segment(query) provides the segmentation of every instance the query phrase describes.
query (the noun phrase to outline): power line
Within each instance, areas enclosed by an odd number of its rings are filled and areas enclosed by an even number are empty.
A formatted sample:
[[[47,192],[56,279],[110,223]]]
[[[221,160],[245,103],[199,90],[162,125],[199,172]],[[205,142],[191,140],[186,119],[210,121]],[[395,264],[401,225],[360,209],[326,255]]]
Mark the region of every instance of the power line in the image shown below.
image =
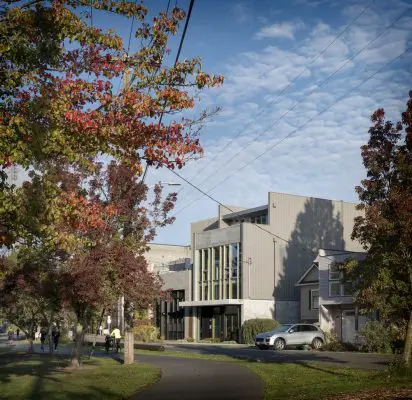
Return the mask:
[[[271,105],[285,93],[287,89],[291,87],[303,74],[312,64],[316,61],[338,40],[366,11],[373,4],[375,0],[371,0],[361,11],[358,15],[349,22],[321,51],[316,56],[312,58],[310,62],[283,88],[279,94],[267,103],[267,106]],[[232,144],[235,139],[239,138],[241,134],[245,132],[248,127],[259,117],[267,111],[266,109],[260,111],[252,122],[251,121],[247,124],[231,139],[229,141],[212,159],[210,163],[217,159],[220,154],[224,151]],[[276,68],[275,66],[256,78],[260,78],[264,77],[270,72]],[[183,191],[184,191],[184,187],[177,192],[178,194]],[[197,176],[197,172],[190,178],[192,179]],[[209,175],[204,179],[207,179],[211,176]],[[203,181],[199,184],[201,184],[205,181]]]
[[[177,65],[182,48],[186,35],[187,28],[189,23],[194,3],[194,0],[190,0],[190,2],[188,12],[185,23],[182,35],[180,41],[177,54],[174,63],[174,67]],[[146,163],[145,169],[142,178],[141,182],[144,183],[149,167],[150,166]],[[159,127],[162,122],[164,111],[163,111],[160,116],[159,121]],[[166,104],[166,103],[165,103],[164,108],[165,110]],[[167,6],[169,7],[170,2]],[[176,5],[177,7],[177,2]]]
[[[335,70],[334,72],[330,74],[313,89],[307,95],[297,102],[264,130],[253,138],[249,143],[244,146],[230,158],[204,178],[199,184],[200,186],[202,184],[212,176],[213,176],[218,172],[221,167],[228,164],[247,148],[251,146],[254,142],[256,140],[267,132],[272,128],[299,105],[306,100],[310,96],[321,88],[334,76],[339,72],[348,64],[359,55],[367,48],[378,39],[388,30],[392,28],[400,19],[410,12],[411,7],[399,16],[389,25],[382,30],[375,38],[371,40],[357,52],[355,53]]]
[[[188,25],[191,15],[194,3],[194,0],[190,0],[190,2],[187,16],[181,39],[179,46],[178,51],[176,56],[174,65],[176,65],[178,61],[182,49],[183,43],[185,38]]]
[[[268,147],[265,151],[261,153],[248,163],[246,163],[232,174],[227,177],[223,180],[210,189],[209,188],[209,192],[215,189],[219,186],[227,181],[235,175],[251,164],[255,161],[263,156],[286,140],[290,137],[295,133],[299,131],[305,127],[313,120],[326,112],[330,109],[335,105],[344,99],[350,94],[372,78],[392,63],[400,58],[411,50],[412,46],[407,48],[404,52],[399,55],[385,64],[380,68],[342,96],[327,107],[323,110],[312,117],[303,124],[276,142],[272,146]],[[176,212],[174,215],[175,216],[194,203],[198,200],[205,195],[209,198],[221,204],[207,193],[195,185],[190,182],[175,171],[171,170],[178,177],[188,183],[197,190],[203,194],[197,198],[193,201]]]

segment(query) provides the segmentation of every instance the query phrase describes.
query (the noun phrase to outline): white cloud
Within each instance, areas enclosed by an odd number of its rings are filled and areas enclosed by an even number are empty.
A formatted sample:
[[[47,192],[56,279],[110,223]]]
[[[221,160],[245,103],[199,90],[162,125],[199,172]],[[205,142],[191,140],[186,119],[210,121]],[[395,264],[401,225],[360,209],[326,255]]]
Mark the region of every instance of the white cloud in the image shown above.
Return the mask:
[[[360,146],[367,141],[371,114],[377,107],[384,107],[389,118],[397,120],[404,108],[412,80],[409,70],[410,55],[388,67],[336,104],[337,100],[409,46],[412,36],[406,18],[351,61],[325,84],[320,83],[362,48],[399,15],[401,11],[386,9],[386,3],[379,3],[331,45],[324,54],[311,64],[311,60],[331,41],[361,9],[354,7],[342,14],[345,19],[339,27],[325,20],[305,24],[309,31],[305,38],[288,47],[268,46],[241,53],[232,61],[227,63],[226,83],[210,101],[223,106],[223,111],[205,131],[203,139],[205,158],[189,165],[182,171],[183,175],[222,202],[246,207],[266,204],[268,190],[352,201],[357,200],[354,188],[365,175],[360,156]],[[218,206],[204,196],[178,214],[177,223],[160,235],[161,241],[189,242],[189,222],[216,215]],[[185,189],[179,196],[177,210],[199,197],[199,192],[184,184]],[[302,128],[298,128],[311,118],[332,105],[329,109]],[[277,146],[278,141],[293,132],[292,136]],[[272,147],[267,153],[253,161],[258,155]],[[166,171],[156,171],[156,174],[171,174]],[[177,179],[166,176],[164,180]],[[222,180],[227,180],[214,189]]]
[[[281,38],[294,39],[294,34],[295,36],[296,31],[304,27],[303,21],[294,21],[284,22],[263,27],[255,34],[256,39],[271,38]]]
[[[238,23],[243,23],[249,21],[251,18],[251,10],[249,6],[245,3],[236,3],[233,7],[233,11],[235,19]]]

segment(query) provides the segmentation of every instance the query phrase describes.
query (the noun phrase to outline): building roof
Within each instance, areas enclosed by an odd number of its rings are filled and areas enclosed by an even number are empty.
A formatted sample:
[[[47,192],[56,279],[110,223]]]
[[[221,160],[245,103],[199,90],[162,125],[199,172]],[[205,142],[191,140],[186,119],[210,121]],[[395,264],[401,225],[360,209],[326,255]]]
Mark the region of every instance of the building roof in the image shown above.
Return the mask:
[[[319,279],[315,281],[305,281],[305,279],[314,269],[318,270],[318,264],[315,262],[313,262],[311,266],[306,270],[295,285],[296,286],[300,286],[312,283],[316,283],[320,280]]]
[[[253,207],[255,208],[250,208],[240,211],[228,214],[223,215],[222,219],[226,220],[227,219],[235,219],[244,216],[256,213],[259,213],[263,211],[267,211],[268,209],[268,205],[262,205],[264,206]]]

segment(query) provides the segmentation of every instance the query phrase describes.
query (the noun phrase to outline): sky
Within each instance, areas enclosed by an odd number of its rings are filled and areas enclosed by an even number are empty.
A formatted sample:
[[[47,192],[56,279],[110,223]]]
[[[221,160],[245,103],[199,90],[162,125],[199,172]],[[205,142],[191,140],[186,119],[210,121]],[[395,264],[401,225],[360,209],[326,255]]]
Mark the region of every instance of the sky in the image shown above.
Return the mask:
[[[200,140],[204,150],[203,159],[188,164],[178,173],[222,203],[243,207],[253,207],[266,204],[269,191],[356,202],[355,188],[365,175],[359,147],[367,142],[371,113],[379,107],[384,107],[389,118],[397,120],[404,109],[412,83],[412,50],[400,57],[412,44],[412,0],[244,0],[195,0],[180,60],[200,55],[204,71],[223,75],[226,81],[221,88],[204,91],[193,113],[198,113],[207,108],[221,107],[221,112],[202,129]],[[176,220],[172,225],[158,231],[156,243],[190,244],[190,223],[217,215],[218,204],[197,191],[166,169],[158,170],[149,169],[146,182],[150,186],[160,181],[183,183],[179,188],[164,188],[179,191],[175,212]],[[94,15],[94,24],[114,28],[127,41],[130,30],[130,21],[103,15]],[[181,30],[170,43],[171,57],[175,57]],[[168,0],[145,1],[149,7],[165,8]],[[190,0],[178,0],[177,5],[187,10]],[[139,45],[132,40],[131,51]]]

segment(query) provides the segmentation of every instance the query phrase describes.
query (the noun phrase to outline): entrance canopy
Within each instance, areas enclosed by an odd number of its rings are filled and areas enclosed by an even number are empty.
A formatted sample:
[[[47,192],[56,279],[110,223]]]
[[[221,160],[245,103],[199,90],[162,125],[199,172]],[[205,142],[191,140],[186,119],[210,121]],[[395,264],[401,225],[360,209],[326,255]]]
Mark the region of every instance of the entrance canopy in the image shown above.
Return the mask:
[[[223,299],[223,300],[197,301],[187,301],[181,302],[180,301],[179,306],[184,307],[197,307],[222,306],[237,305],[241,305],[243,304],[243,300],[235,299]]]

